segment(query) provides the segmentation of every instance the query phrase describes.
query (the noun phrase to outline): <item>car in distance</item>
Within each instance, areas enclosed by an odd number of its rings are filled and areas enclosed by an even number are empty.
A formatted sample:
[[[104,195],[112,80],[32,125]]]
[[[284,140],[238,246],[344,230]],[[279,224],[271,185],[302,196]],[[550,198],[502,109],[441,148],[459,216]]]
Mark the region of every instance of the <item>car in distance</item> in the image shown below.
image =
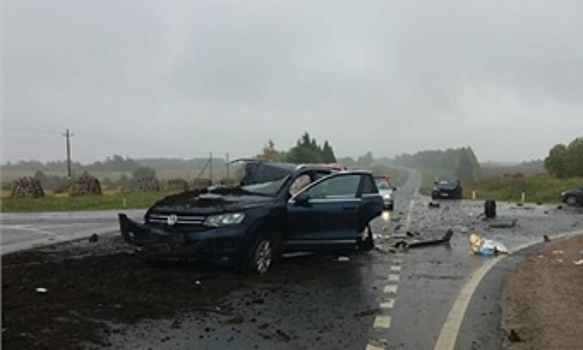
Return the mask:
[[[396,187],[393,186],[390,182],[388,176],[375,176],[375,181],[380,194],[383,200],[384,208],[393,211],[394,209],[394,191],[396,191]]]
[[[383,202],[371,173],[366,171],[341,171],[325,165],[301,165],[260,161],[245,162],[243,179],[237,187],[216,187],[195,191],[187,191],[166,197],[152,205],[145,214],[144,223],[139,223],[128,218],[126,214],[119,213],[119,222],[123,240],[136,247],[136,252],[148,258],[228,261],[244,272],[266,273],[274,259],[286,252],[317,252],[340,253],[370,250],[374,245],[369,223],[383,211]]]
[[[561,201],[566,204],[570,206],[572,206],[583,205],[583,187],[578,187],[580,188],[575,188],[567,190],[561,193]]]
[[[461,199],[462,197],[463,188],[459,179],[442,179],[434,182],[434,187],[431,195],[433,199],[441,199],[445,198],[450,199]]]

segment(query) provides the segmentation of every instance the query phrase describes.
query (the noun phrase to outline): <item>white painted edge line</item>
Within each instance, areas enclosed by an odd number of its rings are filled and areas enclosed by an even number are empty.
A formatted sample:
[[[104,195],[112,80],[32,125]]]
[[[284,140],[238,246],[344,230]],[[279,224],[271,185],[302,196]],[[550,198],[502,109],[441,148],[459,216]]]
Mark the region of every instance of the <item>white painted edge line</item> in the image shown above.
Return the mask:
[[[491,268],[508,255],[500,255],[481,266],[470,278],[466,283],[457,298],[449,313],[443,326],[438,339],[434,348],[436,350],[445,350],[454,349],[463,318],[472,296],[480,281]],[[523,244],[508,252],[511,254],[523,249],[537,244],[542,243],[540,241]],[[573,231],[575,232],[563,233],[552,238],[559,239],[572,236],[582,235],[583,231]]]
[[[400,279],[400,275],[398,274],[389,274],[388,277],[389,281],[394,282],[398,282]]]
[[[400,272],[402,268],[400,267],[402,266],[394,265],[390,267],[390,270],[396,272]]]
[[[397,285],[388,285],[384,287],[384,293],[389,293],[396,294],[397,290]]]
[[[407,214],[405,222],[405,232],[410,231],[410,227],[411,225],[413,208],[415,203],[415,199],[411,199],[411,200],[408,207]]]
[[[394,308],[395,300],[393,299],[389,299],[382,302],[381,301],[380,308],[383,309],[390,309]]]
[[[370,344],[367,344],[366,349],[367,350],[383,350],[386,348]]]

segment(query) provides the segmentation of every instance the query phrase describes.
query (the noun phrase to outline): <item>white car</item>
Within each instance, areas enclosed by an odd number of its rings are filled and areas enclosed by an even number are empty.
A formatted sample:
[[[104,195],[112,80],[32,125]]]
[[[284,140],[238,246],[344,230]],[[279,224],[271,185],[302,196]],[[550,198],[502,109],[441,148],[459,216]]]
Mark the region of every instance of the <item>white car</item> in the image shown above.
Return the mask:
[[[392,211],[394,208],[394,191],[397,189],[391,184],[386,176],[381,177],[375,177],[375,181],[380,194],[382,197],[385,209]]]

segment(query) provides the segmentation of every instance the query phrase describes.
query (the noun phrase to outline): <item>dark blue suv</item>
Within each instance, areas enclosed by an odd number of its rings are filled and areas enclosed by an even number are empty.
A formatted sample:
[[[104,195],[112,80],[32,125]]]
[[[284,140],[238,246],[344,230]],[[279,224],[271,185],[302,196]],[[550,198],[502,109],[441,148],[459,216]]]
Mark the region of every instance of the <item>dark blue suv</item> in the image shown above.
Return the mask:
[[[248,161],[245,165],[243,178],[239,186],[231,188],[218,187],[197,191],[188,191],[167,197],[156,203],[146,212],[143,224],[133,221],[124,214],[119,214],[121,233],[125,241],[136,246],[137,251],[151,258],[178,258],[229,261],[245,272],[266,273],[275,257],[287,252],[314,252],[345,253],[372,249],[374,245],[369,223],[383,211],[383,202],[371,173],[364,171],[339,171],[325,165],[302,165],[256,161]]]

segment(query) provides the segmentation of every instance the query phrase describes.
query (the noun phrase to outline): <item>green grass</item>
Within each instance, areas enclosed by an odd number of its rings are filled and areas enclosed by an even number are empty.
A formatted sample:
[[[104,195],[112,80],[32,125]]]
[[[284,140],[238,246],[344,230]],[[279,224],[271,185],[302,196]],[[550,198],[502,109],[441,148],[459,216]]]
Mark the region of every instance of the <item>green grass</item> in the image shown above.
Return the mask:
[[[143,209],[147,208],[156,201],[175,192],[132,192],[128,193],[118,193],[106,195],[98,195],[75,197],[49,195],[39,198],[2,198],[1,211],[6,213],[23,212],[75,211],[96,210],[131,209]]]
[[[560,193],[567,189],[583,186],[583,178],[576,178],[560,179],[545,175],[533,176],[515,179],[509,178],[500,178],[485,180],[472,185],[468,185],[464,187],[464,198],[471,198],[473,192],[475,192],[476,199],[481,200],[490,199],[504,201],[515,201],[517,202],[522,200],[522,193],[525,193],[525,202],[532,202],[556,203],[560,202]]]

